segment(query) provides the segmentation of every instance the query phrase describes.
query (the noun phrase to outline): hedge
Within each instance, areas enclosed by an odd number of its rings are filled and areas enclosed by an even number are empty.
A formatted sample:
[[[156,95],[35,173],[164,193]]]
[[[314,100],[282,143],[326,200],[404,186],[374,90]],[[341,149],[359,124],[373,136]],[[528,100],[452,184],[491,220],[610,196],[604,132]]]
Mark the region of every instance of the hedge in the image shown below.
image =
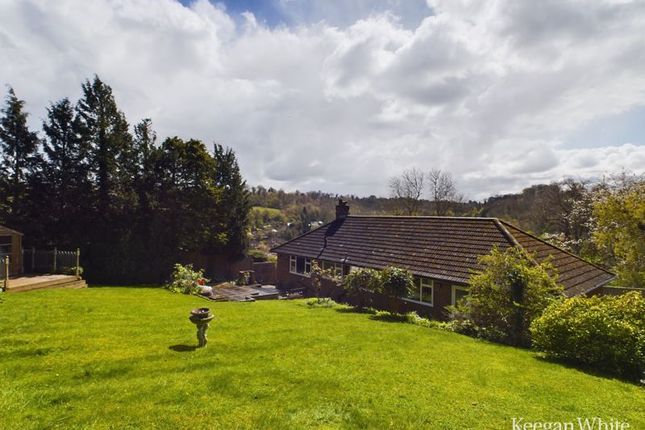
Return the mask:
[[[645,369],[645,299],[636,291],[619,296],[600,296],[588,298],[582,297],[571,298],[554,304],[547,308],[543,314],[533,322],[530,328],[534,347],[551,357],[586,365],[625,376],[641,378]]]

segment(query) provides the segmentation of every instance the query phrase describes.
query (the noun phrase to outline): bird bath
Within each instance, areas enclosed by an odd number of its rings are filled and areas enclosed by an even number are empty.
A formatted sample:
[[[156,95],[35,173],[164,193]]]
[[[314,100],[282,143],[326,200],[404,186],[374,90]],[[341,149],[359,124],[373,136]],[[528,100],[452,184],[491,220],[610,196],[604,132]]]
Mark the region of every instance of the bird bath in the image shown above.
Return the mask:
[[[214,316],[210,312],[209,308],[197,308],[192,310],[189,318],[192,323],[196,325],[197,331],[198,347],[205,347],[207,343],[207,339],[206,332],[209,327],[209,323],[213,320]]]

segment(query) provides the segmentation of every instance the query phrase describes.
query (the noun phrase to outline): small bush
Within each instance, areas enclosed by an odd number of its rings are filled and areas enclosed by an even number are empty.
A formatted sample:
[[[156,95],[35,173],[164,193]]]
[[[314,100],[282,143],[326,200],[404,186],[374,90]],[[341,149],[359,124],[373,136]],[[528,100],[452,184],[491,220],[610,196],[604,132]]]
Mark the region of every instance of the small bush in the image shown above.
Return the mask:
[[[381,289],[379,275],[377,271],[372,269],[365,269],[361,268],[352,271],[343,278],[343,287],[348,298],[353,299],[359,309],[363,309],[372,305],[371,296],[369,293],[380,292]],[[365,291],[369,292],[366,295]]]
[[[380,282],[383,293],[393,297],[406,297],[414,287],[414,282],[411,273],[407,270],[394,267],[387,267],[379,273]]]
[[[250,284],[250,281],[251,275],[249,271],[241,271],[238,276],[238,277],[235,282],[235,285],[240,286],[245,286]]]
[[[192,264],[185,265],[175,264],[170,283],[164,284],[164,287],[173,292],[180,292],[186,294],[200,294],[201,286],[205,285],[208,281],[203,275],[203,270],[194,270]]]
[[[252,249],[247,252],[247,256],[251,257],[254,262],[265,262],[269,260],[269,256],[268,253],[260,249]]]
[[[305,301],[306,305],[312,308],[322,307],[323,308],[331,308],[337,306],[336,302],[330,298],[326,297],[322,298],[311,298]]]
[[[637,291],[614,297],[606,296],[586,298],[580,297],[572,298],[552,305],[538,318],[533,322],[530,328],[534,347],[551,357],[588,365],[607,371],[623,375],[640,377],[645,371],[645,300]]]

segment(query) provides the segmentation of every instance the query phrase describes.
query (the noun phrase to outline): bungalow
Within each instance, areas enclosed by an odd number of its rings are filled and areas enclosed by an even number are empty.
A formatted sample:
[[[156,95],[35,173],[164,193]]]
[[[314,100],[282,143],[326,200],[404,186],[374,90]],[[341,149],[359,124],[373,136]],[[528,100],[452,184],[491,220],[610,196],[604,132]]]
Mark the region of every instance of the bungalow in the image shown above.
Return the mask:
[[[1,265],[4,273],[4,263],[3,263],[5,256],[9,256],[10,261],[9,268],[9,274],[12,275],[18,274],[22,272],[22,233],[0,225],[0,267]],[[2,275],[0,272],[0,280]]]
[[[513,246],[520,246],[541,261],[551,257],[567,297],[589,294],[601,288],[614,278],[613,274],[568,252],[558,248],[498,218],[411,216],[350,216],[348,203],[339,200],[335,220],[272,249],[277,255],[277,284],[282,289],[311,288],[310,277],[312,260],[317,260],[326,268],[332,268],[340,275],[344,275],[359,267],[381,269],[389,265],[407,269],[414,275],[415,289],[409,297],[401,298],[403,311],[415,311],[422,315],[443,319],[447,316],[445,307],[453,304],[468,292],[468,279],[473,270],[479,269],[478,257],[488,253],[494,246],[503,249]],[[340,291],[330,291],[331,295],[341,295]]]

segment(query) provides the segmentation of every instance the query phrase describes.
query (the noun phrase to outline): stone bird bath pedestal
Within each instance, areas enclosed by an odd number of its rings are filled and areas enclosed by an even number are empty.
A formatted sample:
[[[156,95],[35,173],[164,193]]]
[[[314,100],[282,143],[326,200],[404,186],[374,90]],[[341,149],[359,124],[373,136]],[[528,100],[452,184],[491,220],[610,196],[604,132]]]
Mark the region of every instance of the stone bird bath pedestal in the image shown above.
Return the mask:
[[[196,325],[197,331],[198,347],[205,347],[207,343],[207,339],[206,332],[209,327],[209,323],[213,320],[214,316],[210,312],[209,308],[197,308],[192,310],[189,318],[192,323]]]

